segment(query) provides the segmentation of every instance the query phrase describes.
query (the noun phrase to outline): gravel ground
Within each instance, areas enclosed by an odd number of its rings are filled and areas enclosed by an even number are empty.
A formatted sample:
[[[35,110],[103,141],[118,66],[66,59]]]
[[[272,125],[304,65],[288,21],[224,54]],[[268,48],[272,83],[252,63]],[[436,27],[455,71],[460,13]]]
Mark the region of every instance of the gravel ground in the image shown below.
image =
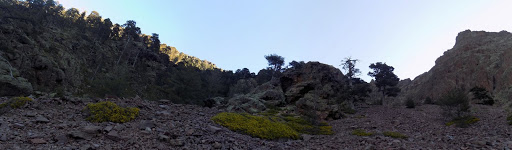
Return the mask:
[[[305,135],[303,140],[291,140],[271,141],[258,139],[231,131],[212,122],[210,118],[220,111],[193,105],[170,104],[164,101],[157,102],[138,99],[108,99],[122,106],[136,107],[141,108],[140,116],[128,123],[92,123],[85,121],[82,110],[87,103],[102,101],[105,99],[88,99],[68,98],[66,99],[38,99],[24,108],[12,110],[0,116],[0,149],[236,149],[365,149],[506,149],[512,147],[511,126],[507,125],[505,111],[495,106],[486,106],[476,105],[472,108],[475,115],[482,120],[467,128],[460,128],[452,126],[445,126],[438,106],[432,105],[424,105],[413,109],[379,106],[373,106],[359,109],[357,113],[342,119],[328,122],[333,128],[335,135]],[[394,139],[381,134],[385,131],[395,131],[407,135],[408,139]],[[370,136],[357,136],[350,133],[355,129],[363,129],[377,134]],[[7,99],[1,98],[0,103]]]

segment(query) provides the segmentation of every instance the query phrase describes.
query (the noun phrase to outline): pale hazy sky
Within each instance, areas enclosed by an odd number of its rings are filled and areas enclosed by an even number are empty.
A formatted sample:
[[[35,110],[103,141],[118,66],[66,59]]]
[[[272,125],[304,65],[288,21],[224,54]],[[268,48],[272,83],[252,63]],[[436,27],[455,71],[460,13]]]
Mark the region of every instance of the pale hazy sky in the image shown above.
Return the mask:
[[[161,41],[187,54],[211,61],[222,69],[233,70],[247,68],[256,73],[268,65],[263,55],[275,53],[284,57],[287,63],[293,60],[301,61],[317,61],[339,67],[341,60],[349,56],[360,60],[356,67],[360,68],[363,73],[359,76],[369,82],[367,74],[369,64],[377,62],[385,62],[395,68],[395,72],[401,79],[412,78],[427,71],[435,64],[435,60],[454,45],[456,36],[459,32],[469,29],[475,31],[483,30],[497,32],[503,30],[512,31],[512,1],[484,0],[435,0],[421,1],[399,0],[379,1],[361,0],[357,1],[331,0],[179,0],[59,0],[64,7],[69,8],[74,7],[89,13],[94,10],[105,18],[110,18],[115,23],[123,24],[128,20],[135,20],[144,34],[159,33]]]

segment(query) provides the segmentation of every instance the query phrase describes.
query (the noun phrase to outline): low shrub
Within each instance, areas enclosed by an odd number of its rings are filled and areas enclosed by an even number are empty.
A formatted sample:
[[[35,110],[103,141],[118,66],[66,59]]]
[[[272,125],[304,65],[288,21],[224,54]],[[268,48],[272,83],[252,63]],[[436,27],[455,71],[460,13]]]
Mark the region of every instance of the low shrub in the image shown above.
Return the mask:
[[[351,134],[353,135],[362,136],[370,136],[374,134],[375,133],[369,132],[364,131],[366,130],[360,129],[357,129],[353,130]]]
[[[394,138],[398,138],[405,139],[409,137],[401,133],[397,132],[385,131],[387,132],[383,132],[383,135],[389,137]]]
[[[434,104],[434,103],[431,97],[426,97],[424,101],[424,104]]]
[[[28,97],[13,97],[15,98],[11,98],[10,103],[10,107],[15,109],[20,108],[26,104],[27,103],[33,101],[32,98]]]
[[[284,123],[275,120],[271,120],[267,117],[256,116],[248,114],[243,114],[223,112],[218,114],[211,118],[215,123],[219,124],[228,128],[231,130],[241,132],[256,137],[264,139],[275,139],[284,138],[299,139],[299,132],[298,132],[289,126]]]
[[[415,108],[415,102],[410,98],[409,97],[406,101],[405,106],[406,104],[406,108]]]
[[[318,125],[314,125],[309,121],[303,117],[299,117],[289,116],[288,117],[284,117],[285,124],[289,126],[298,132],[301,133],[316,135],[318,134],[325,135],[329,135],[333,134],[332,127],[330,126],[326,123],[319,123]]]
[[[494,99],[490,96],[489,92],[484,88],[483,87],[475,86],[469,91],[473,94],[474,100],[478,100],[477,104],[488,105],[493,105],[495,103]]]
[[[441,97],[439,101],[438,101],[443,111],[443,116],[448,120],[454,120],[459,118],[463,118],[469,116],[470,110],[470,108],[469,99],[464,91],[455,89],[446,93]]]
[[[448,122],[444,125],[449,126],[450,126],[455,124],[457,127],[461,127],[463,128],[468,127],[468,126],[477,122],[480,120],[479,118],[471,116],[465,116],[467,117],[457,118],[453,119],[452,121]]]
[[[108,122],[122,123],[130,121],[136,118],[139,114],[140,109],[135,107],[123,108],[112,102],[108,101],[102,101],[104,102],[93,103],[89,103],[84,109],[84,111],[88,112],[89,116],[85,119],[92,122],[105,122],[110,121]]]

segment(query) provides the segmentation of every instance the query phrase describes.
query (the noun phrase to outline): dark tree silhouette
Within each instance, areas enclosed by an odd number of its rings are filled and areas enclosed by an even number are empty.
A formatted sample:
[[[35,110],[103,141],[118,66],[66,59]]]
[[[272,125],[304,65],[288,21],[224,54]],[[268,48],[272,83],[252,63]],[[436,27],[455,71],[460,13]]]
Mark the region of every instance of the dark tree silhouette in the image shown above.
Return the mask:
[[[241,79],[254,78],[255,76],[255,74],[250,72],[249,69],[245,68],[241,69],[237,69],[235,72],[235,77],[239,78],[237,79]]]
[[[282,67],[284,64],[284,57],[280,56],[276,54],[269,54],[271,55],[266,55],[265,58],[266,58],[268,62],[269,68],[270,69],[276,72],[281,71]]]
[[[382,96],[380,102],[381,105],[385,96],[390,96],[394,97],[397,96],[400,91],[400,89],[395,86],[399,83],[399,78],[393,73],[394,69],[393,67],[381,62],[377,62],[376,64],[372,63],[369,67],[374,70],[372,71],[374,72],[369,72],[368,75],[375,78],[375,83],[379,90],[379,92],[382,92]]]
[[[158,53],[160,49],[160,45],[161,43],[159,39],[159,34],[153,33],[150,39],[151,39],[151,45],[150,47],[153,52],[157,52]]]
[[[356,63],[360,60],[355,59],[351,59],[351,57],[349,57],[342,60],[342,65],[341,63],[342,69],[346,70],[346,75],[349,79],[349,87],[352,87],[353,85],[353,81],[352,79],[356,78],[356,77],[360,72],[361,71],[357,68],[355,68]]]
[[[136,26],[136,22],[133,20],[129,20],[123,25],[124,29],[123,36],[125,38],[133,38],[134,41],[140,41],[139,34],[140,36],[141,32],[140,28]]]

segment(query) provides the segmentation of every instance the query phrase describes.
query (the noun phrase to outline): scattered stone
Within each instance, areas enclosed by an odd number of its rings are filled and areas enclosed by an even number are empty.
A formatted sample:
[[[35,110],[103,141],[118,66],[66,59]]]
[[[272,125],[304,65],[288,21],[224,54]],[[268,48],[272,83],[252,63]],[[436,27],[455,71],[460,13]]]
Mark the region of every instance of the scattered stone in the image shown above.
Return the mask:
[[[170,137],[163,134],[159,134],[158,137],[159,140],[163,141],[167,141],[171,138]]]
[[[149,133],[152,132],[152,129],[148,127],[147,128],[146,126],[145,131]]]
[[[169,106],[165,105],[159,105],[160,108],[165,109],[169,109]]]
[[[171,102],[170,100],[162,99],[157,101],[160,103],[167,104]]]
[[[2,134],[0,137],[0,141],[7,141],[8,139],[6,134]]]
[[[86,133],[79,131],[74,131],[70,133],[69,136],[75,139],[82,139],[89,140],[93,137],[92,136]]]
[[[57,136],[53,139],[57,141],[57,144],[66,144],[67,143],[69,139],[68,140],[68,136],[64,135],[61,135]]]
[[[184,146],[184,142],[182,140],[178,139],[172,139],[171,141],[170,139],[170,144],[173,146]]]
[[[113,129],[117,131],[121,131],[125,129],[125,126],[121,124],[117,124],[119,125],[116,125]]]
[[[213,144],[213,148],[216,149],[221,149],[222,148],[222,144],[218,142],[216,142]]]
[[[50,120],[43,116],[37,116],[36,118],[36,122],[41,123],[48,123],[49,121]]]
[[[28,111],[30,112],[26,112],[25,115],[27,117],[35,117],[36,115],[36,113],[34,112]]]
[[[223,129],[215,126],[209,125],[208,128],[210,131],[211,132],[216,133],[222,130]]]
[[[100,132],[101,131],[101,127],[97,126],[86,126],[82,128],[82,131],[86,133],[92,134],[96,134]]]
[[[115,127],[111,126],[108,126],[103,129],[103,130],[107,132],[109,132]]]
[[[307,134],[303,134],[301,135],[304,142],[305,142],[309,141],[312,137],[312,136]]]
[[[59,129],[63,129],[68,127],[68,124],[58,124],[56,127]]]
[[[156,114],[162,116],[167,116],[171,114],[167,111],[158,111],[160,112],[156,112]]]
[[[113,130],[114,131],[110,131],[107,135],[107,139],[108,138],[114,141],[120,141],[121,139],[121,138],[117,131]]]
[[[195,129],[189,129],[184,133],[189,136],[194,135]]]
[[[150,121],[146,121],[148,120],[144,121],[141,121],[140,126],[139,124],[139,128],[142,130],[145,130],[147,128],[152,128],[156,127],[156,124]]]
[[[39,138],[35,138],[37,139],[30,139],[30,143],[35,144],[44,144],[48,142],[46,141],[45,140],[40,138]]]
[[[20,123],[15,123],[14,122],[13,127],[20,129],[22,129],[26,126]]]

